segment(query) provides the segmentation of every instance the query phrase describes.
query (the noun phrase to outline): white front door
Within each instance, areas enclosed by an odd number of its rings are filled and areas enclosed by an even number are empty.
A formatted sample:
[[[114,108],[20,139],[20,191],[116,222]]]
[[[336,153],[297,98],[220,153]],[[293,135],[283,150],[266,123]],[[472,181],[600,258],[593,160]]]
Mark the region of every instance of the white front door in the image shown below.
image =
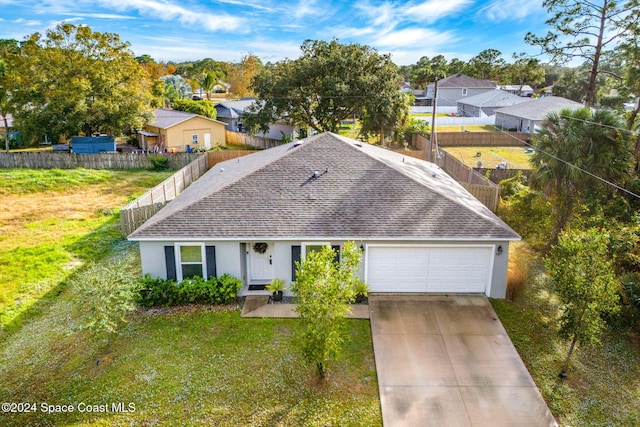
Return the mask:
[[[273,242],[254,242],[248,244],[249,260],[249,283],[254,284],[268,284],[274,277],[273,252]]]
[[[206,150],[211,149],[211,134],[209,133],[205,133],[204,136],[204,144]]]

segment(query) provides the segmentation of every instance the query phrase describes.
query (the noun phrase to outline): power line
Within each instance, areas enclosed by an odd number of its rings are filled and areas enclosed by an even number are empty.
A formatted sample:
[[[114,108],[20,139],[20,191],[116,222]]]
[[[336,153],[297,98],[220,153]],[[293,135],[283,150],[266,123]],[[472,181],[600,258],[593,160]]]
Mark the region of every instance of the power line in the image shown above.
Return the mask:
[[[632,192],[624,188],[613,182],[609,181],[586,170],[554,155],[545,151],[541,150],[529,142],[523,141],[507,132],[501,130],[500,132],[505,134],[512,138],[517,140],[522,143],[538,151],[567,165],[576,169],[581,172],[586,174],[604,183],[613,187],[638,199],[640,199],[640,195]]]

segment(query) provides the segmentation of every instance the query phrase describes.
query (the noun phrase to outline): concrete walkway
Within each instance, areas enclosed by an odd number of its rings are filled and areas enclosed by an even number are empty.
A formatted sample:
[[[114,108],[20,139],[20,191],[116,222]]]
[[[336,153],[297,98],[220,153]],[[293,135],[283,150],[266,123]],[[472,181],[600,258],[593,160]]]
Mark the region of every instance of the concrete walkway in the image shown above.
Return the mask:
[[[384,426],[553,426],[557,425],[546,404],[491,306],[484,296],[369,296],[371,326]]]
[[[259,295],[246,296],[240,317],[257,318],[295,318],[300,317],[295,310],[298,304],[278,303],[269,303],[269,296]],[[369,319],[369,306],[364,304],[351,305],[351,314],[347,317],[354,319]]]

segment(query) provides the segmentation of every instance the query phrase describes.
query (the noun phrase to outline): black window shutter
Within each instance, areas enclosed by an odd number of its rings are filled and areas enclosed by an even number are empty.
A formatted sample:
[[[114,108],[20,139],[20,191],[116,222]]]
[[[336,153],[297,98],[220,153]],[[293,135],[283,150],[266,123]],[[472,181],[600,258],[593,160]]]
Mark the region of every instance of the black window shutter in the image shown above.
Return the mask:
[[[296,266],[296,262],[300,262],[301,258],[301,246],[297,245],[298,246],[295,245],[291,247],[292,259],[292,281],[295,281],[296,279],[297,270]]]
[[[205,246],[206,257],[207,275],[208,275],[207,279],[213,277],[217,277],[216,267],[216,263],[215,246]]]
[[[167,277],[167,280],[177,280],[176,268],[175,251],[174,246],[164,246],[165,256],[165,261]]]
[[[332,248],[333,249],[335,253],[334,262],[339,263],[340,261],[340,245],[333,245]]]

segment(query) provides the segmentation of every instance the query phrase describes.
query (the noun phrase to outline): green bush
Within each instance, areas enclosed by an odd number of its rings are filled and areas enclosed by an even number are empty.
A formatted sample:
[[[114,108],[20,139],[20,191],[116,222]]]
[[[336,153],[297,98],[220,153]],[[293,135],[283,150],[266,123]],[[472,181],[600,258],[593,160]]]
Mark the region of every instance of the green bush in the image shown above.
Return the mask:
[[[237,297],[238,292],[243,283],[238,279],[226,274],[218,278],[213,277],[207,280],[200,277],[190,278],[177,283],[175,281],[158,278],[153,278],[148,274],[140,281],[139,290],[139,304],[144,307],[163,306],[174,306],[184,304],[225,304],[233,302]]]
[[[148,158],[152,166],[151,169],[156,171],[168,169],[168,165],[169,159],[163,155],[161,154],[153,154],[148,156]]]

